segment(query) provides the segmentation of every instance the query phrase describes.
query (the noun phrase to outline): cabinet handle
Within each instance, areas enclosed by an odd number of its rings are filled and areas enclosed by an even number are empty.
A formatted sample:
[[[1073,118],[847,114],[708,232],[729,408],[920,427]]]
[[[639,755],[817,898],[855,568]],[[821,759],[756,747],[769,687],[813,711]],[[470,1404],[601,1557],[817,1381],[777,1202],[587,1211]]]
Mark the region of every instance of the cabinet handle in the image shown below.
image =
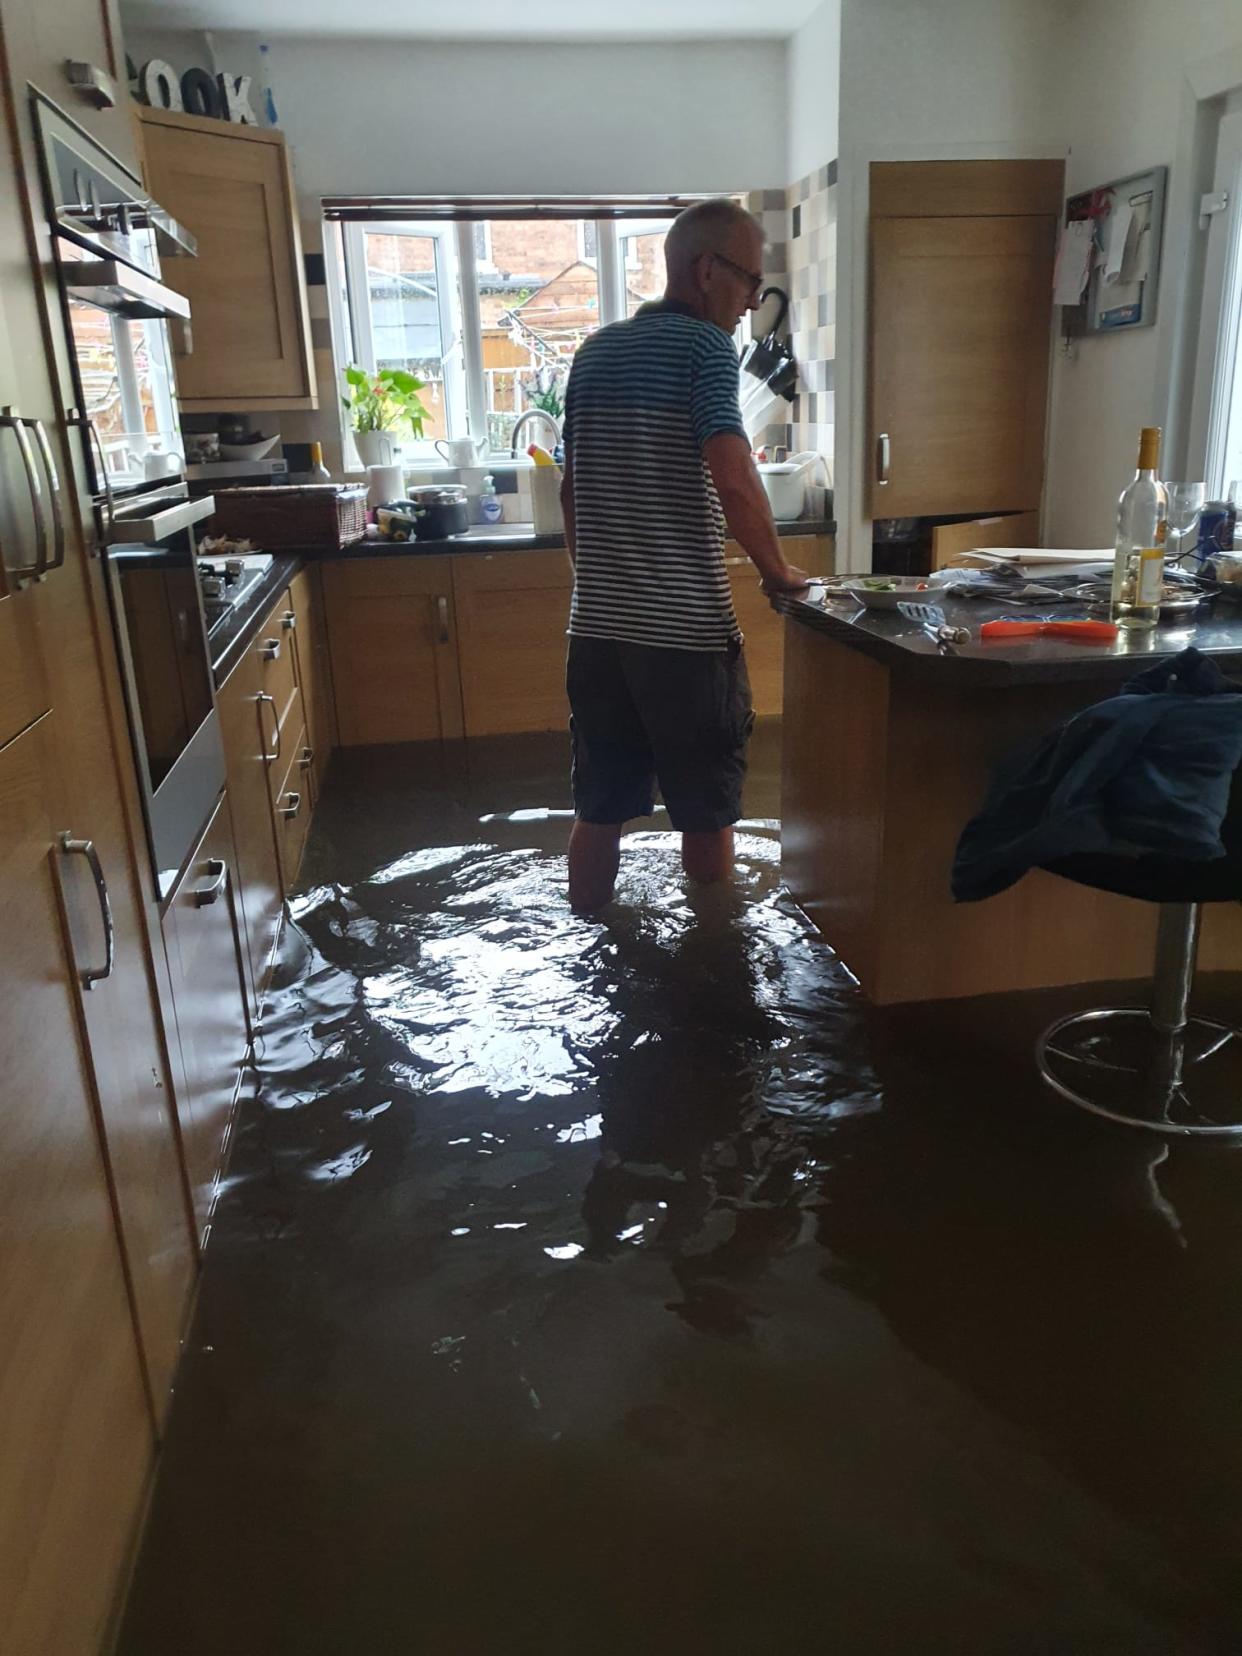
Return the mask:
[[[296,625],[296,614],[292,609],[285,612],[281,619],[281,625],[287,631],[291,631],[295,629]]]
[[[281,651],[281,640],[277,638],[270,638],[263,641],[259,647],[259,653],[262,658],[269,661],[273,661],[279,658]]]
[[[65,560],[65,529],[60,497],[60,482],[50,441],[42,420],[34,419],[29,422],[33,430],[48,482],[49,502],[52,520],[53,552],[48,568],[61,569]]]
[[[200,908],[214,904],[226,890],[228,876],[228,866],[224,859],[212,858],[207,860],[205,871],[209,877],[208,883],[197,888],[193,894],[195,906]]]
[[[876,482],[879,487],[888,486],[890,479],[891,442],[888,432],[883,432],[878,435],[876,446]]]
[[[113,972],[115,957],[114,926],[107,884],[99,857],[91,839],[75,839],[68,831],[60,835],[60,848],[65,855],[81,855],[87,860],[95,886],[104,934],[105,956],[103,968],[80,970],[78,975],[82,988],[89,992],[96,983],[108,979]]]
[[[106,544],[111,540],[115,511],[115,502],[104,448],[97,428],[91,418],[80,410],[72,409],[68,413],[68,422],[79,427],[85,434],[87,442],[94,450],[99,470],[99,480],[102,484],[105,499],[104,520],[101,524],[101,543]]]
[[[16,577],[19,585],[44,579],[48,566],[49,529],[44,507],[43,490],[36,467],[34,453],[27,428],[32,422],[20,416],[13,406],[5,406],[0,412],[0,428],[9,428],[14,432],[26,479],[38,546],[34,564],[14,566],[9,572]]]
[[[448,600],[446,596],[439,596],[436,601],[437,607],[438,633],[438,643],[443,644],[449,643],[449,613]]]
[[[301,804],[301,793],[296,791],[290,791],[284,795],[284,802],[278,808],[279,814],[288,819],[296,818],[299,812]]]
[[[301,769],[306,770],[312,766],[314,759],[314,752],[312,747],[308,745],[304,747],[298,762]]]
[[[276,702],[273,696],[264,692],[259,692],[256,697],[256,703],[260,706],[265,703],[270,704],[273,710],[275,726],[275,747],[273,752],[267,752],[265,736],[263,740],[263,758],[269,763],[278,762],[281,756],[281,733],[279,715],[276,709]],[[262,716],[260,711],[259,717],[261,738],[263,737],[262,726]]]

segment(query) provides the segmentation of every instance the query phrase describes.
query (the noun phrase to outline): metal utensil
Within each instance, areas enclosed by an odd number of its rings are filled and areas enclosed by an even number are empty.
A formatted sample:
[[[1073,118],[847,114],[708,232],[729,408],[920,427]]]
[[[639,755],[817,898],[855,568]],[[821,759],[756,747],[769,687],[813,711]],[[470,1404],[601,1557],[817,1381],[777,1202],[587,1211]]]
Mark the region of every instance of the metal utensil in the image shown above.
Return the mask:
[[[928,637],[942,647],[964,644],[970,642],[970,634],[968,629],[947,624],[943,609],[938,605],[922,602],[904,601],[897,604],[898,613],[921,627]]]

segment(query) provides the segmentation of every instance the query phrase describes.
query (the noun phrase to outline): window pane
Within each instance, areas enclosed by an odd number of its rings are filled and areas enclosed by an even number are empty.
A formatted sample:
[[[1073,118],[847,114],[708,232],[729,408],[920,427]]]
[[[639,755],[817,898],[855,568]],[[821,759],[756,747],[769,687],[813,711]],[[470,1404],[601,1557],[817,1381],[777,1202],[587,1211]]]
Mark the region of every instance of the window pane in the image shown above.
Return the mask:
[[[448,435],[444,379],[445,341],[442,334],[439,249],[436,237],[396,231],[365,232],[364,245],[372,343],[376,368],[401,368],[413,373],[427,383],[420,397],[429,414],[423,429],[425,442]]]
[[[589,221],[527,219],[491,221],[487,228],[492,267],[478,270],[478,280],[488,435],[493,446],[508,447],[516,418],[530,407],[542,406],[560,421],[569,369],[579,344],[601,324],[596,266],[582,256]]]
[[[666,223],[658,228],[627,232],[623,224],[619,229],[626,300],[625,315],[632,316],[643,303],[661,296],[665,283],[664,244],[668,227]]]

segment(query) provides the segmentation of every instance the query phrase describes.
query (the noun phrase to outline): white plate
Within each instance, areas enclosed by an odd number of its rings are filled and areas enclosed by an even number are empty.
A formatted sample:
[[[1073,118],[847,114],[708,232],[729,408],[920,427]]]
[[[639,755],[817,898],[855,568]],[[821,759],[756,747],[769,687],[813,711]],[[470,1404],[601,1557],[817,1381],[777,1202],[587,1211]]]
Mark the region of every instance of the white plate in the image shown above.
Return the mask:
[[[870,579],[885,581],[887,590],[866,586],[866,577],[840,577],[823,582],[826,596],[848,596],[867,608],[884,610],[895,609],[901,601],[936,601],[937,595],[926,577],[874,577]]]

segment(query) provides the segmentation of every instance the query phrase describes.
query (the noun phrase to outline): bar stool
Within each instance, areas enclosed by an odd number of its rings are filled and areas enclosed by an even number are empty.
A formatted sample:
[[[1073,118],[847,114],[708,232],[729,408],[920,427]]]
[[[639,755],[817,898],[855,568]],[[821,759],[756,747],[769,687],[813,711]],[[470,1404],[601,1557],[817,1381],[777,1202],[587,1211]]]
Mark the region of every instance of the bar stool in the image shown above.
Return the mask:
[[[1169,1135],[1217,1137],[1242,1133],[1242,1044],[1231,1046],[1240,1032],[1228,1024],[1189,1014],[1203,902],[1242,901],[1242,847],[1237,842],[1237,818],[1231,806],[1226,856],[1203,863],[1169,856],[1078,855],[1043,865],[1050,871],[1089,887],[1160,904],[1151,999],[1148,1007],[1097,1007],[1058,1019],[1040,1035],[1035,1051],[1043,1080],[1069,1102],[1111,1121]]]

